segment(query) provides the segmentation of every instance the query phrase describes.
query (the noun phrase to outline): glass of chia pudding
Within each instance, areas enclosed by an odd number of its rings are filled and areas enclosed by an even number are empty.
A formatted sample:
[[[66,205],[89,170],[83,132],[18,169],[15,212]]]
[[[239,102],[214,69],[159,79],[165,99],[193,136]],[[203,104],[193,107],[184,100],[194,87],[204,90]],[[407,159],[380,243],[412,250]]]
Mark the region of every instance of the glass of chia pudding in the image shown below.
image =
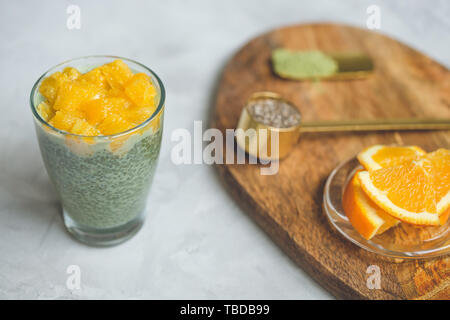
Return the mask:
[[[147,199],[157,164],[161,144],[165,95],[164,85],[153,71],[139,63],[125,58],[109,56],[88,56],[64,62],[50,69],[39,78],[32,88],[30,99],[40,149],[47,172],[61,200],[64,224],[68,231],[77,239],[88,244],[98,246],[116,245],[132,237],[141,227],[144,221]]]

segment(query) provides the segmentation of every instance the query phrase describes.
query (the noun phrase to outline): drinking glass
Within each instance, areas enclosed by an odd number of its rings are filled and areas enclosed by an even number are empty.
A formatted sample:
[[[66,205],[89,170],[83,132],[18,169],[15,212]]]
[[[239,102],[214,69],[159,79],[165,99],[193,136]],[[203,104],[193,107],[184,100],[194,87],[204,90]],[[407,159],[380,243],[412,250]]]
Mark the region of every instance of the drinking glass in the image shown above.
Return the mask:
[[[147,198],[156,168],[161,144],[165,95],[164,87],[158,76],[146,66],[126,58],[110,56],[89,56],[74,59],[61,63],[44,73],[33,86],[30,97],[31,108],[34,118],[35,127],[42,157],[49,176],[61,201],[64,224],[68,231],[77,239],[90,245],[105,246],[118,244],[132,237],[142,226],[145,216]],[[148,75],[156,89],[156,110],[146,121],[131,129],[117,134],[101,136],[83,136],[62,131],[52,126],[39,115],[36,108],[45,98],[39,93],[39,88],[44,78],[57,71],[61,71],[67,67],[74,67],[83,73],[113,60],[122,59],[133,72],[141,72]]]

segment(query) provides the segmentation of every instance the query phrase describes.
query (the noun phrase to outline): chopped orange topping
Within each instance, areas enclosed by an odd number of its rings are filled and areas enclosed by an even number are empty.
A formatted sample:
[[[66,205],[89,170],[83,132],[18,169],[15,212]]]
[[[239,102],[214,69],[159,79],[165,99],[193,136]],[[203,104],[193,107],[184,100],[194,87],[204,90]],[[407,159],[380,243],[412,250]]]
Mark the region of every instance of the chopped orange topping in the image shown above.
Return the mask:
[[[77,118],[73,116],[73,115],[69,113],[65,113],[64,111],[56,111],[55,115],[49,122],[51,125],[55,127],[64,131],[68,131],[71,129]]]
[[[102,72],[99,68],[96,68],[84,74],[79,79],[84,80],[93,84],[103,89],[107,89],[109,88],[109,84],[107,82],[105,77]]]
[[[58,90],[57,96],[53,105],[53,110],[62,110],[76,114],[79,116],[79,107],[82,102],[101,97],[105,94],[102,89],[98,87],[93,84],[86,82],[72,81],[62,83]]]
[[[73,125],[72,128],[72,132],[76,134],[91,136],[95,136],[99,134],[99,131],[93,126],[89,124],[86,120],[82,119],[77,119]]]
[[[83,75],[77,69],[70,67],[65,68],[62,72],[56,72],[43,80],[39,89],[45,100],[36,108],[40,115],[53,126],[61,130],[80,135],[92,136],[116,134],[132,128],[140,124],[150,117],[156,109],[156,89],[148,76],[143,73],[134,74],[124,62],[119,59],[91,70]]]
[[[55,100],[58,92],[59,87],[65,82],[69,81],[69,80],[66,75],[60,72],[55,72],[55,73],[48,77],[43,80],[39,89],[40,93],[46,98],[48,103],[52,105]]]
[[[149,106],[156,96],[156,92],[155,88],[151,84],[147,75],[142,73],[136,73],[125,86],[125,93],[128,97],[136,106],[140,107],[145,106]]]
[[[122,60],[116,60],[108,64],[101,66],[100,69],[102,72],[111,88],[122,88],[130,80],[133,75],[132,71],[129,68]]]
[[[76,69],[72,67],[67,67],[63,70],[63,74],[67,76],[68,80],[72,80],[71,81],[75,80],[81,76],[81,73]]]
[[[103,133],[107,135],[112,134],[117,132],[121,132],[125,131],[134,127],[134,125],[123,118],[119,115],[115,114],[111,114],[106,118],[102,122],[98,127],[99,130]]]

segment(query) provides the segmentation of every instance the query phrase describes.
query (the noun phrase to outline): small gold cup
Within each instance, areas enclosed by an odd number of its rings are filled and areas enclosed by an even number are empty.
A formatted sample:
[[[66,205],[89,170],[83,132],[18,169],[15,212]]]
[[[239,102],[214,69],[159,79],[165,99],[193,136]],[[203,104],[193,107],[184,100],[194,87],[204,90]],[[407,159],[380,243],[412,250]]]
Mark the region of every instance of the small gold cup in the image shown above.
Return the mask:
[[[267,160],[274,160],[281,159],[288,155],[291,150],[298,140],[300,133],[300,122],[294,126],[286,128],[280,128],[267,125],[255,120],[249,109],[252,102],[269,99],[282,101],[288,104],[300,115],[300,113],[294,104],[283,98],[278,93],[264,91],[254,93],[248,100],[242,111],[237,127],[236,134],[236,140],[239,146],[249,154],[260,159]]]

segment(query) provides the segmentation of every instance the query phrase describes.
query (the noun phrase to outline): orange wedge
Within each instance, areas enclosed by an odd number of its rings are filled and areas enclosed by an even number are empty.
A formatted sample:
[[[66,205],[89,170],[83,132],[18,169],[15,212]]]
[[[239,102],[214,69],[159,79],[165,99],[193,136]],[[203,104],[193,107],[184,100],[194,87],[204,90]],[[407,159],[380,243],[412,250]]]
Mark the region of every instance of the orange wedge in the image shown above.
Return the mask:
[[[427,154],[426,158],[430,160],[433,168],[432,174],[433,174],[435,190],[436,194],[436,200],[437,212],[440,214],[446,211],[450,208],[450,150],[444,149],[439,149],[435,151]]]
[[[409,161],[394,166],[371,171],[362,171],[357,173],[358,178],[364,191],[370,199],[385,211],[394,217],[405,222],[418,225],[438,225],[441,223],[439,215],[445,210],[439,209],[437,205],[441,200],[437,195],[435,188],[436,175],[434,173],[434,162],[426,157]],[[449,166],[443,170],[450,170]]]
[[[371,200],[367,197],[362,188],[356,174],[355,174],[347,186],[343,196],[343,207],[347,217],[352,225],[364,238],[368,240],[378,234],[380,234],[387,230],[393,226],[397,225],[400,221],[395,219],[381,209]]]
[[[358,154],[357,157],[359,161],[364,167],[367,170],[375,170],[387,167],[398,165],[404,162],[413,160],[426,154],[424,150],[416,146],[375,145],[365,149]]]

